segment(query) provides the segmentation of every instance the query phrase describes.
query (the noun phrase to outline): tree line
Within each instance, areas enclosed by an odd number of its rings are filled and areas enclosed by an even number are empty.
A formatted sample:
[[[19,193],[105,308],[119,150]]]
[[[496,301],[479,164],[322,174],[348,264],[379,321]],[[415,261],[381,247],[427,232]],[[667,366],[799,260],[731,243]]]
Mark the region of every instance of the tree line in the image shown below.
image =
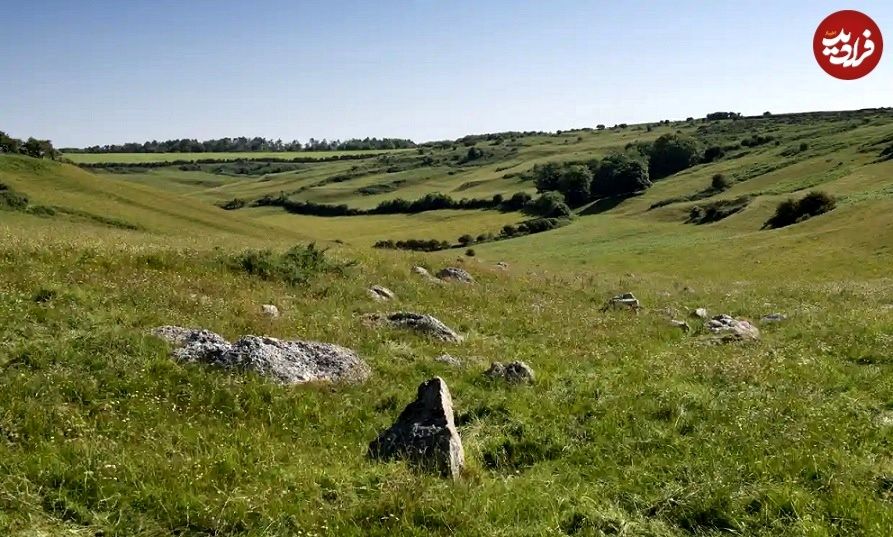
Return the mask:
[[[395,138],[372,138],[340,140],[318,140],[311,137],[305,144],[297,140],[289,141],[268,139],[261,137],[243,137],[231,138],[227,137],[202,141],[194,139],[175,139],[163,141],[151,141],[109,145],[97,145],[81,148],[65,148],[63,152],[74,153],[192,153],[215,152],[287,152],[310,151],[378,150],[413,148],[417,146],[412,140]]]
[[[0,153],[21,154],[36,158],[49,158],[54,159],[58,154],[50,140],[43,140],[30,137],[24,141],[10,136],[6,133],[0,130]]]

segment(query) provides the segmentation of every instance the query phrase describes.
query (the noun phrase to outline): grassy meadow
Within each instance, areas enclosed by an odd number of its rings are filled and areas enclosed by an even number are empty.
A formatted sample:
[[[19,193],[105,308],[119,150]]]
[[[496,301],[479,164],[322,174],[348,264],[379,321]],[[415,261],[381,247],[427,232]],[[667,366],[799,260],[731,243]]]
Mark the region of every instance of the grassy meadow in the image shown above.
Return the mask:
[[[0,156],[0,183],[28,197],[30,210],[0,210],[0,533],[7,535],[480,535],[485,536],[889,535],[893,524],[893,230],[893,162],[878,157],[893,139],[893,121],[888,110],[808,116],[776,116],[745,121],[691,122],[556,134],[510,135],[475,142],[485,157],[464,163],[465,143],[258,174],[245,170],[171,167],[98,170],[18,156]],[[537,163],[598,157],[678,129],[709,143],[728,144],[755,133],[770,133],[777,142],[731,151],[723,158],[662,179],[640,196],[582,207],[570,225],[537,235],[473,245],[473,258],[460,249],[423,253],[371,249],[370,244],[384,238],[444,238],[493,231],[526,217],[516,212],[453,210],[415,214],[323,217],[290,214],[275,206],[222,210],[216,202],[285,192],[294,199],[372,207],[381,200],[443,192],[460,199],[536,190],[523,173]],[[365,384],[285,387],[254,377],[171,361],[167,346],[146,333],[161,324],[203,327],[230,338],[251,334],[332,342],[355,349],[374,372]],[[438,374],[449,384],[467,457],[467,471],[457,483],[417,472],[403,464],[368,461],[365,447],[413,399],[418,383]],[[355,262],[342,273],[316,273],[306,285],[292,286],[233,270],[230,261],[245,249],[282,249],[315,240],[332,260]],[[752,344],[710,345],[689,312],[697,307],[754,320],[776,311],[789,317],[779,324],[761,324],[762,339]],[[362,314],[402,309],[432,314],[467,337],[460,345],[363,325]],[[780,201],[817,188],[838,197],[832,212],[777,230],[761,229]],[[710,225],[685,224],[692,205],[749,195],[745,209]],[[537,373],[533,385],[509,386],[482,375],[492,361],[525,360]],[[464,266],[478,285],[432,285],[410,273],[411,266]],[[642,301],[643,312],[599,311],[609,297],[629,290]],[[696,200],[717,172],[733,180],[729,190]],[[384,284],[399,296],[394,304],[372,302],[365,289]],[[277,304],[283,316],[271,320],[260,313],[263,303]],[[460,358],[461,368],[432,360],[444,352]],[[670,316],[690,322],[688,335],[669,324]]]

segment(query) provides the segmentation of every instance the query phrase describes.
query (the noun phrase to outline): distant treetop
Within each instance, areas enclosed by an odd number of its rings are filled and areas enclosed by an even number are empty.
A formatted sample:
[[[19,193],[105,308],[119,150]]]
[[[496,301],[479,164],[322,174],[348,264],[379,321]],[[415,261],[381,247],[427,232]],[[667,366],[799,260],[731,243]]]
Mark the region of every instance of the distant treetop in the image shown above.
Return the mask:
[[[342,140],[317,140],[311,137],[305,144],[295,140],[288,142],[257,137],[251,138],[243,137],[227,138],[200,141],[193,139],[176,139],[159,142],[154,140],[141,143],[129,143],[114,145],[93,146],[82,148],[65,148],[62,152],[73,153],[191,153],[214,152],[285,152],[308,151],[381,150],[413,148],[417,146],[412,140],[392,138],[371,138]]]

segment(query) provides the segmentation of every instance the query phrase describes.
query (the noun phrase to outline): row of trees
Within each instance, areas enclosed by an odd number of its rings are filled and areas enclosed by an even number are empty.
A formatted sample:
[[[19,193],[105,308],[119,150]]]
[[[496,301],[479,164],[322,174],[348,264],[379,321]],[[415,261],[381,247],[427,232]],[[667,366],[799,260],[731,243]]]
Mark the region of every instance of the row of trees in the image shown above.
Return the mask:
[[[42,140],[31,137],[24,141],[10,136],[6,133],[0,130],[0,153],[14,153],[21,154],[36,158],[55,158],[58,154],[49,140]]]
[[[371,138],[342,140],[317,140],[311,137],[305,144],[295,140],[288,142],[279,139],[275,140],[258,137],[250,138],[244,137],[228,138],[200,141],[193,139],[175,139],[163,141],[147,141],[143,143],[130,143],[111,145],[98,145],[82,148],[66,148],[64,152],[77,153],[191,153],[214,152],[284,152],[307,151],[361,150],[385,150],[417,147],[413,140],[392,138]]]

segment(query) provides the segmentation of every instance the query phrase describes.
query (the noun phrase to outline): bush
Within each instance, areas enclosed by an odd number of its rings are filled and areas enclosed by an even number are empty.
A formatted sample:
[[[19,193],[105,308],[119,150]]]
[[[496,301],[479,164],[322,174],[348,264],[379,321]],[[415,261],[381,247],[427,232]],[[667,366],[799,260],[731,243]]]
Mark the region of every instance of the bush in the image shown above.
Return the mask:
[[[649,161],[649,173],[652,178],[661,178],[674,174],[698,163],[700,154],[697,142],[691,137],[675,134],[664,134],[652,144]]]
[[[29,202],[27,197],[19,193],[12,190],[4,184],[0,183],[0,210],[25,210],[27,207]]]
[[[563,196],[557,192],[546,192],[536,199],[526,205],[526,211],[534,215],[545,217],[569,217],[573,214],[571,210],[565,202]]]
[[[815,191],[808,194],[799,200],[789,199],[780,203],[777,207],[775,214],[764,224],[763,229],[770,228],[774,229],[784,227],[798,223],[810,218],[833,210],[836,206],[836,199],[832,196],[823,192]]]
[[[747,207],[751,200],[747,195],[729,200],[719,200],[705,205],[692,207],[687,223],[700,224],[706,224],[719,221],[728,217],[742,210]]]
[[[725,153],[723,148],[719,146],[711,146],[705,150],[703,157],[703,162],[707,163],[715,161],[723,157]]]
[[[711,189],[718,191],[722,191],[727,189],[731,187],[731,182],[722,174],[715,174],[711,180]]]
[[[632,194],[649,188],[652,184],[650,180],[648,171],[642,162],[630,158],[622,154],[613,154],[601,161],[592,183],[591,188],[592,198]]]
[[[266,280],[283,282],[287,284],[296,286],[308,283],[312,278],[327,273],[334,273],[341,274],[346,267],[353,263],[337,263],[328,259],[325,254],[326,250],[319,249],[312,243],[306,246],[295,246],[283,253],[276,253],[270,250],[249,250],[225,261],[231,269]]]
[[[463,246],[466,246],[474,242],[474,238],[469,234],[464,234],[458,238],[458,243]]]
[[[234,210],[243,208],[246,204],[245,200],[238,198],[233,199],[219,205],[222,209],[227,210]]]
[[[474,257],[476,254],[475,250],[470,248],[466,250],[465,255],[470,257]]]

